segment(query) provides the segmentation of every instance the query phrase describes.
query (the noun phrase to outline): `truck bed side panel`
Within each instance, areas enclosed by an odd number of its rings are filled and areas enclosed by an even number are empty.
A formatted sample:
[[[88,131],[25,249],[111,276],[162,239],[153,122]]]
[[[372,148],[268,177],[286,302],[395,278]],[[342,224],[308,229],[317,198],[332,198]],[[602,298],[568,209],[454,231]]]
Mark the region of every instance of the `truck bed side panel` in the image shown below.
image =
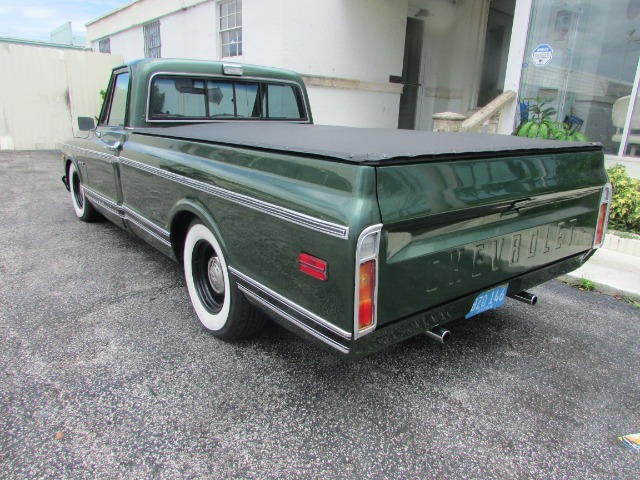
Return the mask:
[[[210,213],[220,230],[230,266],[250,279],[345,331],[351,331],[353,314],[355,242],[360,229],[379,221],[379,211],[376,201],[374,167],[365,167],[248,150],[133,134],[125,146],[121,160],[123,200],[126,208],[165,230],[170,230],[170,213],[180,201],[200,203]],[[303,251],[329,262],[329,280],[324,282],[298,271],[298,257]],[[289,220],[281,209],[334,225],[346,227],[346,238]],[[255,209],[251,202],[262,202]]]

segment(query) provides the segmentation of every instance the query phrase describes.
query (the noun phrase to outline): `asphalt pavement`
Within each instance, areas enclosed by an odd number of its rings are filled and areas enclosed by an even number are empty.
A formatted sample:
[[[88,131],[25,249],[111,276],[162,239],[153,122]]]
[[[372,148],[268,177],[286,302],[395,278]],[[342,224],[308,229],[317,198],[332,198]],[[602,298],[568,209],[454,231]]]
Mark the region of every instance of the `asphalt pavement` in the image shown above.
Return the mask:
[[[421,335],[360,361],[348,362],[272,324],[254,339],[237,342],[218,341],[200,327],[190,305],[180,266],[128,233],[107,222],[88,224],[77,221],[61,179],[59,152],[0,152],[0,473],[0,478],[350,478],[607,478],[636,479],[640,470],[640,454],[623,446],[617,436],[640,432],[640,310],[628,302],[596,292],[585,292],[555,280],[532,290],[540,299],[534,308],[509,299],[505,307],[448,324],[453,339],[444,346]]]

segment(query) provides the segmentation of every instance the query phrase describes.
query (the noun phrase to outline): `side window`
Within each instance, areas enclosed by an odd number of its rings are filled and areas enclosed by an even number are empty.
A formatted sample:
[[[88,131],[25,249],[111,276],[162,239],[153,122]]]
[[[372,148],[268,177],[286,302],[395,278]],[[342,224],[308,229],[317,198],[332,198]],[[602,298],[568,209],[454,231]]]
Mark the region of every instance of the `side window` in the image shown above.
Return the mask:
[[[277,119],[300,119],[304,118],[301,100],[292,86],[288,85],[265,84],[266,93],[263,100],[263,115],[268,118]]]
[[[117,75],[111,99],[111,104],[108,118],[105,125],[112,126],[125,126],[125,121],[129,81],[129,73],[124,73]]]

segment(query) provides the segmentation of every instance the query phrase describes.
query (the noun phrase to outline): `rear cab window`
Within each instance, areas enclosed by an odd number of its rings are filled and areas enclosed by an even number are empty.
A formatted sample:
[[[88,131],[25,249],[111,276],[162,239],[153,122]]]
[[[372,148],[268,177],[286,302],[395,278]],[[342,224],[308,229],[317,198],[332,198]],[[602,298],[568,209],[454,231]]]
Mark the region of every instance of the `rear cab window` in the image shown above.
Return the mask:
[[[236,120],[259,120],[308,121],[302,92],[299,86],[295,84],[273,82],[261,80],[238,80],[172,75],[156,75],[151,79],[148,97],[147,112],[148,121],[153,122]]]

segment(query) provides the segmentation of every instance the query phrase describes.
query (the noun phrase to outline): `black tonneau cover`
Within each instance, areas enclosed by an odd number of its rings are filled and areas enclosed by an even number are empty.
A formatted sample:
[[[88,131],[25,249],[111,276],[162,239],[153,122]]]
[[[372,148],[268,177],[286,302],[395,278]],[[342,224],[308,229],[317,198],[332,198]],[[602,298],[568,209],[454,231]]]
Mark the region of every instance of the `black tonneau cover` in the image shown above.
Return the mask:
[[[523,138],[515,136],[473,133],[442,133],[406,130],[363,128],[257,121],[236,121],[232,122],[194,124],[170,127],[133,129],[138,134],[247,147],[264,150],[326,157],[349,162],[372,164],[392,161],[431,160],[442,160],[451,158],[530,154],[555,153],[579,150],[599,150],[603,147],[597,143],[565,142]]]

